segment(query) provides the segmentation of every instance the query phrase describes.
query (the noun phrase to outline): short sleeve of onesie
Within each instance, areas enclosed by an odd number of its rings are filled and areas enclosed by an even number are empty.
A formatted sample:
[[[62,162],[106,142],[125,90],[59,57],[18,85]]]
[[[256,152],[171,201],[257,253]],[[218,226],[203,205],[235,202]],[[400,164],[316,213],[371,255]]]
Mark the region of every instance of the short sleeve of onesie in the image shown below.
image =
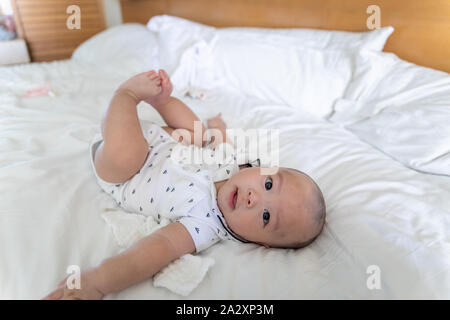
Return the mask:
[[[209,222],[207,217],[210,213],[211,209],[208,202],[206,198],[198,202],[189,212],[188,215],[179,219],[178,222],[182,223],[186,228],[190,234],[194,242],[196,249],[197,253],[209,247],[219,241],[220,239],[217,234],[213,225]]]

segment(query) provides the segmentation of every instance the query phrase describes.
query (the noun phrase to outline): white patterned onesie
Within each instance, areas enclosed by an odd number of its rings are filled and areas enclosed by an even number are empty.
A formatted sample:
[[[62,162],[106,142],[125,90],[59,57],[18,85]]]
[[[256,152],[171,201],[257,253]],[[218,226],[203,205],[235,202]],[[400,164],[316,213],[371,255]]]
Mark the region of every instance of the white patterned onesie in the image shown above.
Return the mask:
[[[90,147],[90,160],[98,183],[104,191],[112,196],[120,207],[129,212],[138,213],[153,217],[158,221],[163,217],[183,224],[191,235],[196,247],[196,252],[203,250],[222,239],[234,240],[242,242],[246,242],[231,231],[217,205],[217,195],[214,182],[223,180],[230,177],[240,169],[234,156],[227,158],[227,162],[220,164],[208,164],[208,161],[188,161],[182,161],[179,151],[186,152],[196,150],[200,152],[202,157],[209,157],[213,158],[216,151],[221,150],[218,146],[215,151],[210,148],[200,148],[193,145],[189,146],[184,146],[171,137],[167,132],[158,125],[149,121],[140,120],[143,134],[148,143],[150,152],[143,166],[137,174],[127,181],[119,184],[109,183],[101,179],[96,173],[93,160],[94,152],[102,141],[102,136],[98,133],[92,141]]]

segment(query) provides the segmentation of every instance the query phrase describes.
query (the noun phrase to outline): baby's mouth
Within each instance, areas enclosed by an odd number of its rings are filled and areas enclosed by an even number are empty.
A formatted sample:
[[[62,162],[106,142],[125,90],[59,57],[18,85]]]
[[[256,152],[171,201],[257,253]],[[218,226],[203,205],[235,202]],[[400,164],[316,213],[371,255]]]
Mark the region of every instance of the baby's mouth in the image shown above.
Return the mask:
[[[236,206],[237,199],[238,189],[237,189],[230,193],[228,200],[228,203],[231,209],[232,208],[234,210]]]

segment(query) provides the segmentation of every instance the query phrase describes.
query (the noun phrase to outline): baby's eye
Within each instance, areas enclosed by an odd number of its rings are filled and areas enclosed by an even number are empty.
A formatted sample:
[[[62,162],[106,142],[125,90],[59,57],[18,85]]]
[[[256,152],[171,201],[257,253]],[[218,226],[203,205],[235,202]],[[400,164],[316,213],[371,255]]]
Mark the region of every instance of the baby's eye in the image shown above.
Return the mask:
[[[265,225],[269,222],[270,218],[270,214],[267,209],[264,209],[263,216],[264,225]]]
[[[266,190],[270,190],[272,187],[272,179],[269,177],[268,177],[265,182],[265,188]]]

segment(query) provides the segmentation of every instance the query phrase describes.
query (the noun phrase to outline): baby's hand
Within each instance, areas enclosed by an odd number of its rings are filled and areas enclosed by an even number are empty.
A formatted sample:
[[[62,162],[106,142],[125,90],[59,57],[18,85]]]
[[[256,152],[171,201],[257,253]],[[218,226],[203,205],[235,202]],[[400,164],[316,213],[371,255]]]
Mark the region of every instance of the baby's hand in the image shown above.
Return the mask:
[[[173,86],[171,82],[169,77],[165,71],[160,69],[159,72],[159,77],[161,81],[161,85],[162,91],[161,89],[160,93],[145,100],[148,103],[154,107],[157,108],[165,106],[169,101],[173,88]]]
[[[227,127],[226,123],[223,120],[221,116],[221,113],[220,113],[216,115],[216,116],[209,119],[207,119],[207,122],[208,128],[214,129],[218,129],[222,131],[225,131]]]
[[[138,74],[132,77],[121,85],[118,90],[124,90],[133,95],[136,99],[140,101],[144,101],[161,93],[162,89],[161,84],[161,80],[159,74],[152,70],[151,71]]]
[[[80,285],[80,289],[70,289],[66,287],[67,278],[62,281],[58,284],[58,288],[45,297],[44,296],[43,300],[99,300],[103,298],[104,294],[99,290],[97,288],[95,284],[96,275],[95,274],[95,269],[91,269],[81,273]]]
[[[215,149],[217,145],[218,145],[223,142],[227,142],[231,143],[228,139],[226,133],[227,126],[221,116],[221,112],[214,117],[207,119],[207,123],[208,129],[215,129],[220,131],[220,135],[216,137],[216,133],[212,133],[213,139],[212,137],[211,148]]]

